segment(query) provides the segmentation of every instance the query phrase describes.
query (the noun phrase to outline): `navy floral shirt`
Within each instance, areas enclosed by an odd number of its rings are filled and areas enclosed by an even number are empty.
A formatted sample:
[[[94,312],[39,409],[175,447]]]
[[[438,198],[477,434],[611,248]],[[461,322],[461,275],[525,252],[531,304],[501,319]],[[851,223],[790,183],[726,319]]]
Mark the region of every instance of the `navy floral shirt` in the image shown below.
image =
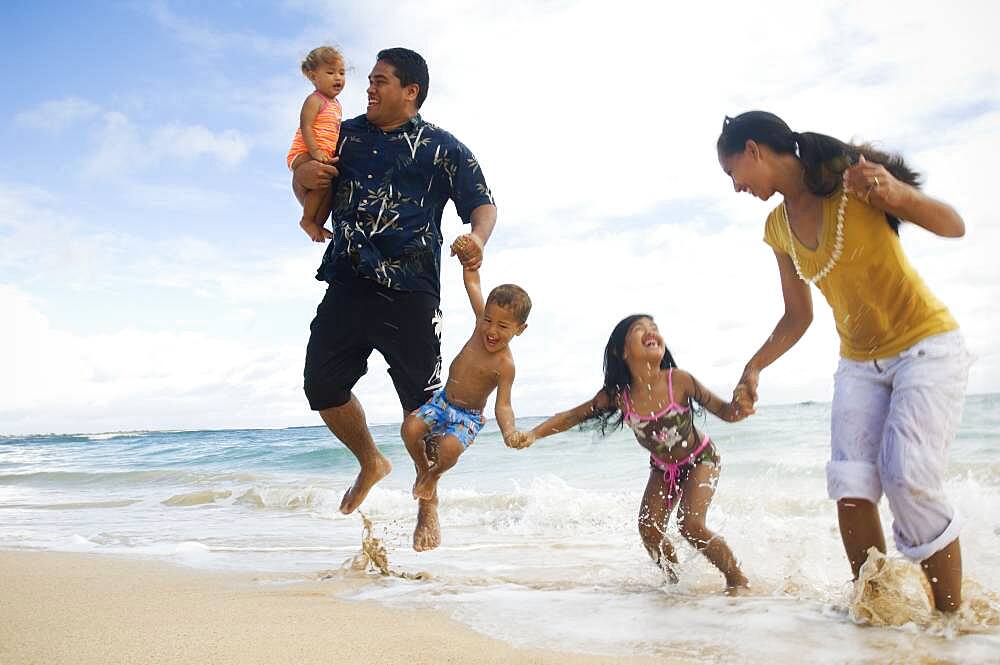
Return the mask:
[[[451,134],[415,116],[399,128],[385,132],[373,125],[362,115],[342,123],[338,153],[340,174],[333,184],[332,225],[333,239],[328,245],[317,274],[317,280],[332,282],[358,276],[373,280],[394,290],[426,292],[440,298],[440,272],[442,243],[441,220],[444,207],[450,198],[463,222],[470,223],[472,211],[481,205],[493,203],[493,198],[477,161],[472,153]]]

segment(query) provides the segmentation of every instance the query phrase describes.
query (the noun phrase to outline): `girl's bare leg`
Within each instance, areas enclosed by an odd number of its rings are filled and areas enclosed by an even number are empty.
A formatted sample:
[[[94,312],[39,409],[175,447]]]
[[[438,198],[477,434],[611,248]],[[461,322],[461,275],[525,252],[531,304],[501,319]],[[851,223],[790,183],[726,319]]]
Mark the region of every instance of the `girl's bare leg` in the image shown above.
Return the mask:
[[[723,538],[707,528],[705,522],[708,509],[715,492],[715,486],[720,470],[715,464],[697,463],[682,484],[683,493],[678,514],[678,523],[681,533],[690,544],[700,551],[724,574],[728,591],[748,586],[748,580],[743,574],[735,557]]]
[[[671,582],[677,582],[676,573],[671,564],[677,564],[677,557],[672,545],[665,537],[665,527],[673,505],[667,497],[667,489],[663,477],[663,473],[655,469],[651,469],[640,508],[638,523],[640,536],[647,551],[656,564],[665,572]]]
[[[852,570],[853,578],[857,581],[861,567],[867,559],[869,548],[874,547],[884,554],[886,550],[885,540],[876,504],[864,499],[845,498],[837,501],[838,519],[843,546]]]

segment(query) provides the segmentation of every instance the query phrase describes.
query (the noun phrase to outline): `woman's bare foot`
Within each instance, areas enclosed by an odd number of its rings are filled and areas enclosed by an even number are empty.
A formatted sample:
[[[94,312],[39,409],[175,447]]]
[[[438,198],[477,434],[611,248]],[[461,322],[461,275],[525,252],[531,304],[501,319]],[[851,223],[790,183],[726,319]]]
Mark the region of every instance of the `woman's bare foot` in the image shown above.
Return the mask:
[[[438,500],[436,497],[430,500],[420,500],[418,509],[417,524],[413,536],[413,549],[419,552],[430,550],[439,546],[441,541],[440,528],[437,509]]]
[[[749,580],[741,574],[739,576],[732,579],[727,579],[725,594],[729,596],[734,596],[745,595],[750,589]]]
[[[436,490],[438,477],[429,470],[423,471],[418,470],[417,475],[413,489],[413,498],[430,501],[436,496]]]
[[[352,487],[345,493],[339,510],[344,514],[349,514],[359,507],[366,497],[372,486],[391,472],[392,465],[390,461],[379,453],[374,462],[368,465],[363,465]]]

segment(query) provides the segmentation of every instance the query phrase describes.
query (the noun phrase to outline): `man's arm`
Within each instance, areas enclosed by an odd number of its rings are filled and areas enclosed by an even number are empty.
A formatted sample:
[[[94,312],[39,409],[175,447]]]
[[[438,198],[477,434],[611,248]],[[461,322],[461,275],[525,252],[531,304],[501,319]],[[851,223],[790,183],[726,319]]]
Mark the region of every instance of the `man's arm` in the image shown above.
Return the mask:
[[[478,270],[471,270],[467,268],[463,268],[463,278],[466,290],[474,313],[476,317],[477,322],[482,315],[485,307]]]

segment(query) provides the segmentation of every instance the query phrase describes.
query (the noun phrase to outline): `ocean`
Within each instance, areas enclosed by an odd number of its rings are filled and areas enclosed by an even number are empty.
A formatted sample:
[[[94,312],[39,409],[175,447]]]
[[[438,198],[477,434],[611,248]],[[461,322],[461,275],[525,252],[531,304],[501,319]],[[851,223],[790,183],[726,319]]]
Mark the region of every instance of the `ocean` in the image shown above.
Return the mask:
[[[195,568],[253,571],[257,579],[284,584],[325,575],[353,579],[348,597],[401,607],[438,609],[480,632],[520,645],[602,654],[656,654],[694,663],[1000,663],[1000,394],[968,397],[962,427],[951,453],[946,488],[965,521],[961,538],[966,580],[966,608],[951,619],[929,613],[916,566],[902,561],[892,546],[880,573],[884,597],[856,597],[840,542],[833,503],[826,498],[824,469],[829,447],[829,403],[763,406],[755,417],[730,425],[708,417],[698,425],[716,440],[724,465],[707,525],[726,538],[752,583],[750,592],[733,598],[723,594],[723,576],[682,540],[672,519],[667,533],[680,555],[679,582],[670,585],[643,549],[637,531],[638,506],[648,473],[648,457],[627,430],[603,437],[593,431],[576,430],[546,439],[523,451],[506,449],[493,422],[440,483],[442,547],[420,554],[410,547],[417,506],[409,494],[414,474],[395,425],[373,426],[375,440],[394,465],[394,472],[373,489],[362,508],[398,577],[350,568],[362,547],[362,516],[342,516],[337,509],[358,468],[352,455],[322,427],[258,430],[142,432],[0,437],[0,549],[86,552],[164,560]],[[891,518],[883,500],[882,515],[887,535]],[[522,429],[539,421],[521,417]]]

